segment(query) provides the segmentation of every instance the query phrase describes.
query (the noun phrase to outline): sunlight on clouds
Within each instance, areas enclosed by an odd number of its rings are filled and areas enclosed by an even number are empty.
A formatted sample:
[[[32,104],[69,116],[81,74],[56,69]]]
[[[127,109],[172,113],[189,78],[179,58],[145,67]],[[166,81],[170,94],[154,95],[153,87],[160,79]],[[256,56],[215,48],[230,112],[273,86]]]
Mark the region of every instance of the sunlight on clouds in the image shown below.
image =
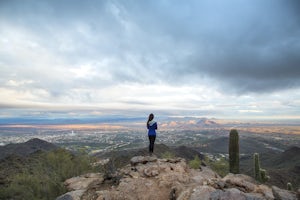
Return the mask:
[[[18,87],[23,86],[34,83],[34,81],[32,80],[10,80],[8,81],[7,81],[6,85],[10,87]]]
[[[244,113],[261,113],[264,111],[258,110],[239,110],[239,112]]]
[[[20,103],[21,104],[28,103],[32,104],[37,103],[41,103],[45,101],[45,99],[49,99],[50,97],[49,93],[45,90],[41,89],[29,90],[20,90],[4,88],[0,88],[1,98],[0,103],[11,104],[16,104]]]
[[[112,101],[116,101],[121,103],[128,107],[128,106],[160,109],[166,110],[169,109],[193,109],[198,108],[213,109],[213,104],[208,105],[207,101],[214,100],[215,96],[213,96],[214,92],[211,93],[209,98],[207,95],[203,95],[207,90],[208,88],[181,86],[176,87],[167,85],[155,84],[151,85],[129,84],[127,85],[120,85],[111,87],[104,90],[100,93],[106,94],[105,98],[111,98]],[[216,96],[219,96],[215,91]]]
[[[80,68],[72,68],[69,70],[75,77],[76,78],[87,78],[93,75],[93,70],[91,66],[87,65],[83,65],[83,66],[78,67]]]

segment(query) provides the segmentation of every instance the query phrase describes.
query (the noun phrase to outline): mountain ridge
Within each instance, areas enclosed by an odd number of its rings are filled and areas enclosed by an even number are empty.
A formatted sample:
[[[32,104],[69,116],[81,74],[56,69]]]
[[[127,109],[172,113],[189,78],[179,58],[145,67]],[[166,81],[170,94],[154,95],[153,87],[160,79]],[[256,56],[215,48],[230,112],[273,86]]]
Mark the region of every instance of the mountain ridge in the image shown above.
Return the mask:
[[[33,138],[24,143],[10,144],[8,144],[4,146],[0,146],[0,160],[6,157],[14,154],[16,155],[23,156],[27,156],[38,151],[48,151],[53,150],[58,148],[57,146],[53,144],[43,140],[37,138]]]

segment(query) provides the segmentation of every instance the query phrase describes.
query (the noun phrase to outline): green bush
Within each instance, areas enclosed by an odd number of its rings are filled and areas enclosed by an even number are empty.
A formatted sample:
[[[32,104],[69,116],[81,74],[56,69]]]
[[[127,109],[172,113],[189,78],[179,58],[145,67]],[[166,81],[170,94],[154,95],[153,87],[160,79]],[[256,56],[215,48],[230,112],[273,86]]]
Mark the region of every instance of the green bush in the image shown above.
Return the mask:
[[[11,199],[9,198],[16,199],[53,199],[59,195],[65,192],[66,192],[64,188],[62,183],[56,182],[51,179],[55,177],[46,176],[44,175],[40,176],[36,174],[30,174],[29,172],[25,172],[21,174],[16,174],[13,178],[11,183],[9,185],[4,192],[5,196],[3,196],[3,199]]]
[[[171,159],[175,158],[175,155],[172,153],[168,151],[167,151],[162,154],[162,158],[167,159]]]
[[[205,163],[213,170],[221,176],[223,177],[228,174],[229,170],[229,165],[228,161],[224,158],[222,157],[217,160],[211,160],[207,157],[205,157]]]
[[[196,155],[193,160],[189,161],[189,166],[194,169],[199,169],[201,164],[201,161],[199,157],[197,156],[199,155]]]

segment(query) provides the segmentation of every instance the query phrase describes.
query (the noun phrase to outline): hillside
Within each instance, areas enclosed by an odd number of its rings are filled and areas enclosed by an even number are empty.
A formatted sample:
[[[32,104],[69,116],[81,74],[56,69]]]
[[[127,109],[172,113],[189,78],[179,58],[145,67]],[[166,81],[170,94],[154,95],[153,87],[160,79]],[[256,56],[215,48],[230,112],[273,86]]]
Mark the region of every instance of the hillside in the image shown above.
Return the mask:
[[[0,146],[0,160],[10,155],[18,155],[22,157],[23,156],[27,156],[38,151],[48,151],[53,150],[59,148],[55,145],[50,143],[43,140],[37,139],[39,138],[35,138],[27,141],[26,143],[10,144],[4,146]]]
[[[300,147],[293,146],[286,150],[282,153],[277,156],[269,157],[271,158],[266,158],[266,167],[274,167],[274,166],[279,169],[282,168],[288,168],[296,166],[300,167]]]
[[[2,147],[6,156],[0,160],[0,199],[13,199],[15,200],[28,199],[51,200],[58,196],[66,191],[63,185],[63,181],[68,178],[79,175],[83,173],[92,172],[94,170],[90,164],[92,162],[91,158],[84,155],[76,155],[64,149],[59,148],[54,145],[38,139],[34,139],[25,143],[12,145],[9,145]],[[21,152],[22,149],[25,152]]]
[[[251,154],[255,152],[267,152],[271,150],[269,149],[277,149],[274,151],[281,151],[281,149],[283,149],[288,148],[285,146],[281,144],[283,143],[279,142],[276,142],[271,140],[267,140],[263,138],[251,137],[246,137],[241,135],[240,138],[240,153],[243,154]],[[215,153],[222,153],[227,154],[228,152],[229,137],[221,137],[219,138],[213,139],[206,141],[205,142],[202,146],[197,148],[198,150],[202,152]]]
[[[262,167],[267,170],[267,172],[271,178],[268,182],[268,184],[273,185],[284,188],[286,187],[287,182],[291,182],[295,188],[300,188],[300,147],[291,147],[281,153],[282,152],[267,151],[260,154],[260,163]],[[241,172],[248,175],[253,176],[253,159],[252,155],[251,155],[241,157],[240,164]]]

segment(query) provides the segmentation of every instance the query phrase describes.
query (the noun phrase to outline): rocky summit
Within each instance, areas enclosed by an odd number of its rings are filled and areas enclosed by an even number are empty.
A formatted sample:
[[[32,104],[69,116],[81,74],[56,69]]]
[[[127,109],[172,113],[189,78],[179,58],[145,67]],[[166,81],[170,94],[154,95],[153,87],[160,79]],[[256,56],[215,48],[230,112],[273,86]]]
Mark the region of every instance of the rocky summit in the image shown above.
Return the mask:
[[[202,165],[200,169],[191,169],[187,164],[185,160],[181,158],[167,159],[159,159],[153,156],[138,156],[132,158],[130,164],[122,168],[112,175],[108,176],[105,174],[95,173],[86,174],[78,177],[74,177],[65,181],[65,185],[69,192],[57,198],[56,200],[119,200],[123,199],[134,200],[217,200],[269,200],[279,199],[297,200],[296,193],[295,193],[275,187],[270,187],[262,184],[258,184],[253,178],[242,174],[229,174],[223,178],[207,167]]]

